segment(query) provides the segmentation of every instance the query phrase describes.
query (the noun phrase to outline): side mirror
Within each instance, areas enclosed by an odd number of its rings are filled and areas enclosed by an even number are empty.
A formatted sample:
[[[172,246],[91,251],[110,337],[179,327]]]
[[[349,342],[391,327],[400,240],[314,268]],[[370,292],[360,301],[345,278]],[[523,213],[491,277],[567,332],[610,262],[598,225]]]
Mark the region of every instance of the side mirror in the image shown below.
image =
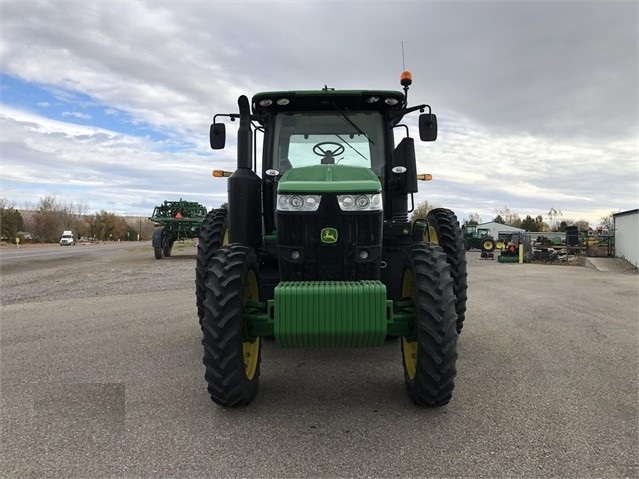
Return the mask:
[[[438,127],[437,126],[437,119],[435,114],[429,113],[424,113],[419,116],[419,132],[421,141],[435,141],[437,138]]]
[[[225,123],[213,123],[210,128],[210,144],[212,149],[223,149],[225,146]]]

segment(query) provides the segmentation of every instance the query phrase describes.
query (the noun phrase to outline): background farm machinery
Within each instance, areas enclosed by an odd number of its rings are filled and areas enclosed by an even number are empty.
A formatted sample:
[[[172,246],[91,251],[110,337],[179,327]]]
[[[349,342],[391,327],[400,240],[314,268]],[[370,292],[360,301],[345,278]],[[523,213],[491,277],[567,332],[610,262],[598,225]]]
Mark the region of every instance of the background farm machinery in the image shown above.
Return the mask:
[[[149,219],[156,224],[152,239],[152,245],[154,249],[155,258],[160,259],[171,256],[174,241],[198,237],[203,220],[207,213],[206,207],[198,203],[185,201],[181,199],[178,201],[166,201],[161,205],[155,207],[152,215]]]
[[[464,242],[466,251],[473,249],[480,249],[484,252],[492,252],[495,248],[495,242],[488,228],[480,228],[476,225],[464,225],[463,228]]]
[[[526,240],[531,244],[530,255],[526,256],[530,261],[541,262],[569,261],[581,257],[614,257],[614,232],[602,231],[579,231],[576,226],[569,226],[565,232],[526,233]]]

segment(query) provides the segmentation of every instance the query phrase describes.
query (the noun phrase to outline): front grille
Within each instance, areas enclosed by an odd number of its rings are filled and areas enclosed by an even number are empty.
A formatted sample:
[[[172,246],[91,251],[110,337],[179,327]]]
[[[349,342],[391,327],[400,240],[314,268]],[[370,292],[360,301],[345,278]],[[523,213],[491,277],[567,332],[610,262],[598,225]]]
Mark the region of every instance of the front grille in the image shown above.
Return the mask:
[[[379,211],[374,212],[348,213],[340,211],[335,195],[323,195],[319,211],[312,213],[277,212],[278,253],[280,266],[280,281],[302,281],[333,280],[351,281],[373,279],[379,279],[381,255],[383,212]],[[330,244],[321,241],[321,233],[324,228],[332,228],[337,231],[337,242]],[[368,256],[364,259],[359,256],[363,250]]]

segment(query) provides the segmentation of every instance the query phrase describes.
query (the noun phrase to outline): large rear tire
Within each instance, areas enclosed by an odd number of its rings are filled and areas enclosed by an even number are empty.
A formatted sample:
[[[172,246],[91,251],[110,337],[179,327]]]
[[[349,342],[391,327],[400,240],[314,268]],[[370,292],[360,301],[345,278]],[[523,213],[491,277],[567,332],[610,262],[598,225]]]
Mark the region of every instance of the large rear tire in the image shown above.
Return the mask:
[[[208,384],[208,392],[215,403],[227,407],[236,407],[249,404],[257,393],[260,370],[261,342],[260,338],[250,340],[244,337],[245,331],[243,316],[246,302],[259,302],[259,279],[256,255],[252,249],[241,245],[231,244],[217,249],[210,260],[205,286],[206,294],[203,305],[204,317],[202,322],[204,351],[203,362],[206,368],[205,377]]]
[[[416,317],[414,338],[402,337],[402,353],[405,381],[409,396],[414,403],[421,406],[436,407],[447,404],[451,399],[456,374],[457,344],[455,297],[453,290],[453,281],[446,255],[441,247],[433,244],[417,243],[410,247],[405,263],[405,271],[402,284],[403,296],[414,298]]]
[[[453,287],[456,298],[455,308],[457,315],[456,329],[458,334],[461,332],[465,319],[468,286],[467,273],[466,246],[464,236],[456,216],[452,210],[442,208],[438,208],[430,211],[427,216],[429,227],[435,229],[430,231],[432,237],[434,232],[435,238],[431,238],[431,242],[440,245],[446,254],[448,263],[451,269],[451,275],[453,279]]]
[[[199,321],[201,326],[204,315],[203,304],[205,296],[205,284],[207,272],[210,260],[217,249],[224,244],[226,244],[227,220],[227,210],[222,208],[210,211],[205,217],[201,226],[199,234],[199,239],[197,248],[195,285],[196,287],[196,302]]]

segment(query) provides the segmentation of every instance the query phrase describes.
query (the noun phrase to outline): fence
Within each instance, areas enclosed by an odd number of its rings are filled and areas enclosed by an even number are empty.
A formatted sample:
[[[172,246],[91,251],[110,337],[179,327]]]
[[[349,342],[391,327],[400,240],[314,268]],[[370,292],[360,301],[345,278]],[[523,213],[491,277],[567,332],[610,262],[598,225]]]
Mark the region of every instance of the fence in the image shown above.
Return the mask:
[[[526,232],[525,251],[526,258],[531,261],[549,262],[574,260],[582,256],[591,257],[615,257],[614,240],[614,232],[599,233],[588,235],[581,233],[574,236],[559,232]]]

